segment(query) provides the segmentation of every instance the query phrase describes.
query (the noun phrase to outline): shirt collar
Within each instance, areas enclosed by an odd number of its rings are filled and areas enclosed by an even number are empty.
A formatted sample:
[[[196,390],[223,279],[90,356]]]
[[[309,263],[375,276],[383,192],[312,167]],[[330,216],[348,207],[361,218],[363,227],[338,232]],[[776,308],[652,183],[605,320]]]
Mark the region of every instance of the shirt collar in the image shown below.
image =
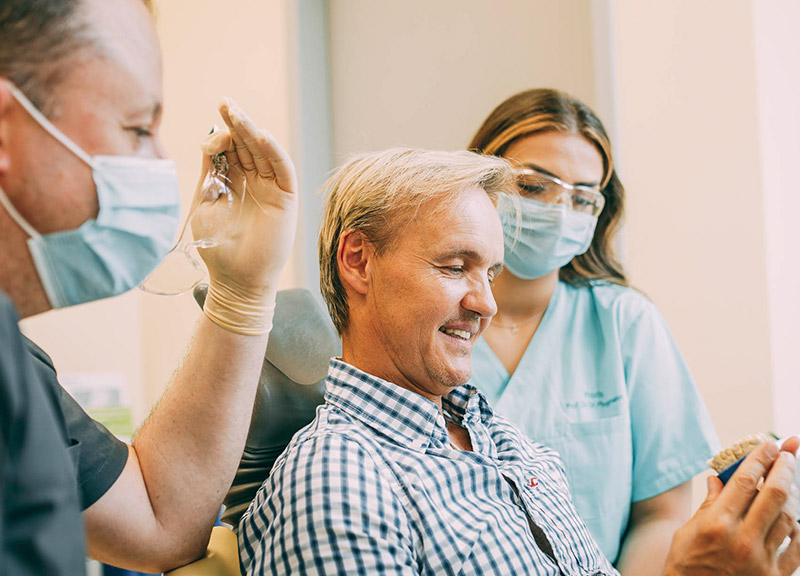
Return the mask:
[[[493,415],[493,411],[486,398],[474,385],[468,383],[454,389],[452,392],[442,397],[442,402],[443,410],[452,418],[455,423],[468,427],[473,424],[479,422],[487,425]]]
[[[432,440],[442,443],[447,443],[446,423],[435,404],[416,393],[372,375],[368,374],[337,358],[331,358],[326,384],[326,402],[349,414],[397,443],[422,451],[426,449]],[[492,415],[492,411],[483,395],[470,383],[457,388],[442,398],[443,409],[453,421],[467,426],[479,420],[485,424]]]

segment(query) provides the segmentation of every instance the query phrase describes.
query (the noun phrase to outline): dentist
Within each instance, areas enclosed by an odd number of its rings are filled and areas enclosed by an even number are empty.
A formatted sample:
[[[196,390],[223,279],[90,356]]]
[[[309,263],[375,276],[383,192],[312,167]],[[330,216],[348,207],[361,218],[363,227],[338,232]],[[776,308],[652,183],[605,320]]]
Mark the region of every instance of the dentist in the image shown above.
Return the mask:
[[[205,173],[213,154],[224,152],[230,165],[239,165],[247,177],[240,236],[202,254],[211,275],[209,295],[182,365],[130,447],[92,420],[60,386],[48,355],[20,333],[16,319],[118,295],[139,285],[167,253],[177,230],[179,211],[176,168],[164,155],[159,139],[162,104],[161,56],[149,2],[141,0],[5,0],[0,7],[0,330],[3,345],[0,349],[0,568],[10,574],[81,574],[87,554],[106,563],[157,573],[186,563],[204,554],[213,521],[234,474],[242,452],[270,327],[279,273],[288,258],[296,227],[297,199],[294,167],[283,149],[231,102],[220,109],[228,130],[213,135],[203,145]]]

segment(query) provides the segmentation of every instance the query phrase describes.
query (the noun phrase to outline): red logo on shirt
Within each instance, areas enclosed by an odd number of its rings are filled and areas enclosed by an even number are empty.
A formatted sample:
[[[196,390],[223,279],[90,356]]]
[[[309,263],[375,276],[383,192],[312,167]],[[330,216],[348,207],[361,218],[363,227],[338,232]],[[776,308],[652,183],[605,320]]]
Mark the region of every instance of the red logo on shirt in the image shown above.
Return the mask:
[[[530,488],[534,488],[538,486],[539,484],[538,478],[534,477],[531,477],[528,484],[525,485]]]

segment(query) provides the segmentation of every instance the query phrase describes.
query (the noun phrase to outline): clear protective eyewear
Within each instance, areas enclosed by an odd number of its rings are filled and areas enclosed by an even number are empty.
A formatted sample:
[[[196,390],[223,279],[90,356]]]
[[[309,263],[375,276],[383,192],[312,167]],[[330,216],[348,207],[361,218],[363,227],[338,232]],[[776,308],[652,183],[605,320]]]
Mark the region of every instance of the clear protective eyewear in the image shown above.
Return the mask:
[[[144,281],[139,287],[143,291],[159,295],[177,295],[193,289],[207,278],[207,270],[197,250],[216,248],[230,241],[238,232],[246,182],[244,172],[237,166],[229,166],[225,154],[217,154],[212,159],[213,166],[206,175],[196,194],[180,233],[179,239],[161,263]]]
[[[574,211],[590,214],[595,217],[599,216],[604,206],[605,201],[604,197],[597,187],[593,187],[582,185],[573,185],[565,182],[554,176],[543,173],[533,168],[527,167],[522,167],[517,170],[519,191],[523,197],[533,199],[548,204],[565,203]]]

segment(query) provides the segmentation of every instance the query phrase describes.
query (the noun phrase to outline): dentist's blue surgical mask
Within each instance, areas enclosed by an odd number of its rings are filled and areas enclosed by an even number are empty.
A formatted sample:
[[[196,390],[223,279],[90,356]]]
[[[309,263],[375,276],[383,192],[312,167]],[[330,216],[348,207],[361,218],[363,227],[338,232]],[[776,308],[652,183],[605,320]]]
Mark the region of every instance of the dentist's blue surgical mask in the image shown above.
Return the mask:
[[[498,209],[503,225],[505,254],[504,265],[513,275],[526,280],[539,278],[567,264],[576,256],[585,253],[590,247],[597,221],[597,217],[570,209],[566,203],[547,204],[528,198],[518,198],[520,210],[518,223],[515,202],[506,194],[501,194],[498,200]]]
[[[57,128],[14,86],[6,83],[14,97],[45,130],[92,168],[99,206],[98,218],[89,220],[77,229],[41,235],[23,218],[0,188],[0,202],[21,228],[29,235],[28,246],[46,294],[53,308],[60,308],[114,296],[138,286],[170,250],[179,222],[180,201],[176,169],[172,160],[117,156],[90,156]]]

